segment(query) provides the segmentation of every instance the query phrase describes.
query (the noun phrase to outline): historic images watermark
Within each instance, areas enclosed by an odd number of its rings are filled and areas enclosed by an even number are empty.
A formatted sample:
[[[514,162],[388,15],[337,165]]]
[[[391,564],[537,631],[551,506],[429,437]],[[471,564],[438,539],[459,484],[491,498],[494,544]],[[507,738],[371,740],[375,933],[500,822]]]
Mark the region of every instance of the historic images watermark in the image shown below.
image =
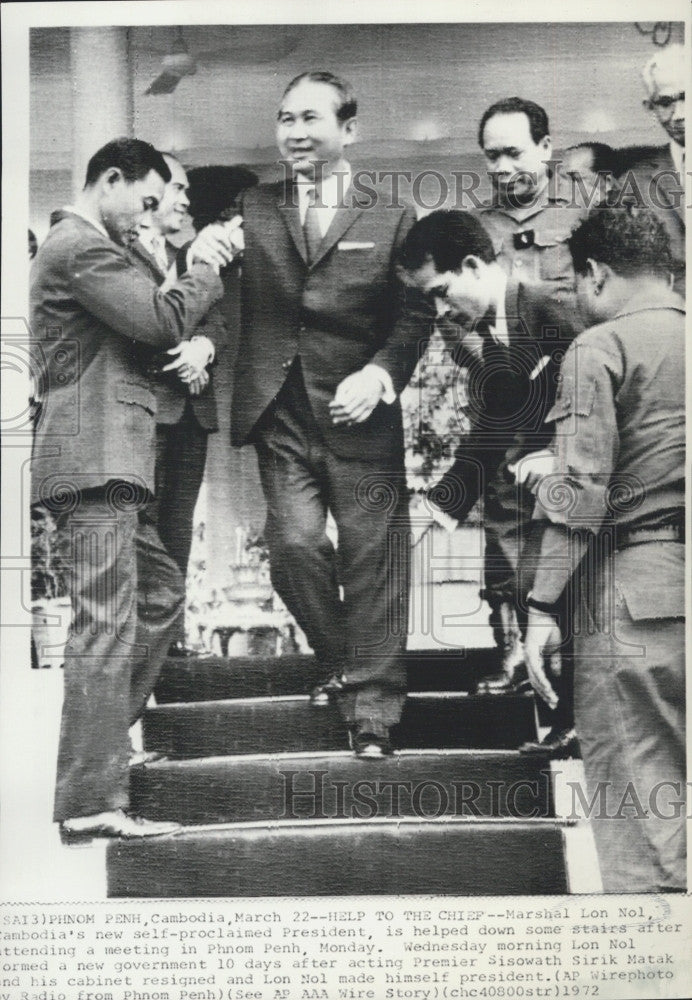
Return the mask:
[[[373,209],[376,205],[398,210],[413,204],[419,212],[431,212],[447,206],[469,211],[498,208],[525,209],[542,204],[545,199],[557,201],[565,209],[588,209],[606,203],[611,207],[635,206],[655,210],[675,210],[683,206],[685,194],[684,179],[676,170],[664,169],[643,180],[634,170],[627,169],[617,178],[605,171],[584,174],[561,171],[563,160],[557,158],[546,161],[548,172],[547,186],[541,186],[535,173],[524,171],[512,174],[502,194],[492,183],[490,174],[468,169],[445,172],[431,168],[416,171],[401,169],[357,169],[348,174],[337,172],[336,205],[340,208]],[[285,186],[284,207],[298,207],[297,194],[293,183],[293,168],[289,161],[277,160]],[[322,199],[321,185],[325,163],[319,161],[314,164],[315,207],[326,207]],[[528,181],[529,194],[519,196],[513,192],[518,181]],[[568,195],[565,194],[565,179],[568,183]]]
[[[549,769],[541,771],[538,778],[515,780],[461,780],[443,781],[427,778],[418,781],[382,778],[351,780],[339,780],[330,769],[287,769],[281,770],[283,811],[280,818],[298,820],[405,818],[431,819],[444,816],[525,819],[552,818],[551,783],[555,776]],[[588,794],[582,782],[569,780],[565,783],[571,793],[571,807],[564,819],[574,821],[584,818],[595,820],[678,820],[684,815],[692,816],[688,809],[688,789],[692,784],[663,780],[644,790],[633,782],[617,788],[610,782],[600,781]]]

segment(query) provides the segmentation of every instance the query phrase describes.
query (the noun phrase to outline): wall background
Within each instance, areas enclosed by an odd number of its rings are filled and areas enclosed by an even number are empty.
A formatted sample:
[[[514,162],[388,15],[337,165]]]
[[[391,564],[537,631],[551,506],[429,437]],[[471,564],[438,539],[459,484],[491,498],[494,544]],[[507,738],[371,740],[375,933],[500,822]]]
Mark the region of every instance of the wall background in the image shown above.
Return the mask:
[[[264,178],[275,158],[274,125],[276,108],[287,80],[307,68],[327,68],[350,79],[360,100],[360,139],[352,158],[371,167],[459,169],[483,168],[477,152],[476,127],[483,110],[497,99],[515,94],[535,100],[548,110],[556,149],[592,138],[617,146],[661,141],[661,134],[651,116],[640,106],[644,92],[638,71],[654,49],[650,35],[642,35],[633,22],[614,23],[515,24],[225,25],[184,26],[184,39],[199,63],[196,75],[184,78],[172,95],[146,96],[143,92],[160,71],[162,58],[175,36],[173,26],[140,26],[129,29],[134,98],[135,134],[162,148],[177,151],[186,164],[244,163],[258,167]],[[47,230],[49,212],[71,198],[72,143],[73,133],[69,28],[45,28],[31,31],[31,227],[41,240]],[[671,41],[682,40],[683,24],[673,24]]]

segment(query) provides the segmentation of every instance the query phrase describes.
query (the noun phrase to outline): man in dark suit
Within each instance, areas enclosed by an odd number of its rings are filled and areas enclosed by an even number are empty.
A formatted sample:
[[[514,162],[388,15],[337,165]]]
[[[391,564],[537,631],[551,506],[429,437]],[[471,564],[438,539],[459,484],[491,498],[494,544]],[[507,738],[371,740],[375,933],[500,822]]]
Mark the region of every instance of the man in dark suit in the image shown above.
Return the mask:
[[[400,657],[408,631],[409,525],[401,410],[398,396],[408,381],[431,329],[432,311],[424,302],[406,301],[394,272],[395,252],[415,219],[412,211],[391,204],[391,196],[359,184],[343,154],[355,137],[357,104],[349,86],[329,72],[313,72],[300,75],[288,85],[280,105],[277,128],[278,149],[291,175],[283,182],[255,187],[244,194],[241,207],[245,245],[242,269],[242,326],[232,405],[232,432],[234,444],[254,443],[268,509],[266,532],[274,586],[303,630],[330,678],[313,693],[313,704],[322,704],[334,695],[352,729],[352,744],[358,756],[373,757],[390,752],[389,729],[398,721],[405,696],[405,676]],[[325,531],[328,510],[336,522],[339,543],[336,551]]]
[[[88,163],[85,189],[52,227],[34,262],[31,283],[31,326],[40,368],[41,415],[36,429],[32,462],[32,501],[50,508],[70,546],[72,621],[65,657],[65,685],[54,813],[65,841],[117,836],[142,837],[171,832],[171,824],[153,823],[128,815],[129,773],[129,725],[138,718],[152,689],[183,605],[184,585],[180,572],[143,513],[154,492],[156,398],[145,367],[155,352],[174,347],[193,330],[221,292],[221,282],[212,269],[199,264],[165,293],[135,266],[124,248],[161,200],[170,172],[159,152],[137,139],[119,139],[105,145]]]
[[[456,339],[455,362],[468,372],[468,414],[472,428],[457,449],[455,462],[429,493],[431,502],[461,522],[482,496],[485,520],[484,595],[489,604],[495,639],[502,653],[509,629],[526,624],[526,594],[531,586],[531,557],[540,539],[540,525],[533,522],[535,484],[553,469],[554,457],[548,450],[553,430],[544,422],[554,400],[560,360],[577,331],[564,322],[562,288],[554,282],[508,276],[480,219],[466,212],[440,211],[421,219],[409,233],[400,253],[405,280],[437,303],[438,314],[451,320],[441,330]],[[551,721],[551,739],[522,748],[565,756],[576,750],[569,698],[565,696]],[[527,677],[506,663],[497,686],[505,692]],[[503,609],[516,610],[518,622],[502,617]]]
[[[153,387],[157,398],[156,498],[147,508],[146,516],[152,520],[166,549],[186,578],[192,539],[194,510],[202,483],[206,460],[208,434],[218,430],[217,412],[213,384],[213,367],[225,335],[225,326],[215,306],[188,339],[159,357],[151,369]],[[174,266],[177,250],[168,239],[181,230],[186,218],[189,205],[187,175],[175,156],[164,152],[164,159],[172,175],[158,208],[153,214],[150,226],[140,227],[139,238],[129,249],[159,286],[163,286]],[[180,616],[178,630],[168,651],[173,656],[185,656],[184,616]]]
[[[685,249],[686,243],[685,206],[685,85],[688,72],[684,47],[676,43],[658,51],[645,64],[642,74],[648,94],[643,105],[653,113],[669,140],[665,145],[639,149],[635,160],[627,163],[627,168],[620,180],[623,201],[632,196],[643,206],[655,212],[668,233],[674,265],[674,290],[681,295],[685,296]]]

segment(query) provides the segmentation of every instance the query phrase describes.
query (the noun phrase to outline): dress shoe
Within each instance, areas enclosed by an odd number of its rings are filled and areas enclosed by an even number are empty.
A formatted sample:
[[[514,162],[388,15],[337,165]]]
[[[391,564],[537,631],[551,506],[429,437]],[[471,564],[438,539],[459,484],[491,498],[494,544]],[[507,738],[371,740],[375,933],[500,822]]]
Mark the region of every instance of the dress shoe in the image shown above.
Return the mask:
[[[167,760],[166,754],[156,751],[134,750],[130,753],[129,762],[129,766],[134,767],[154,763],[158,761]]]
[[[310,704],[314,707],[323,707],[328,705],[339,695],[345,691],[347,685],[344,676],[332,675],[332,676],[316,685],[313,689],[310,695]]]
[[[524,661],[516,665],[510,670],[504,668],[479,680],[476,685],[475,694],[482,695],[493,695],[520,694],[531,690],[531,686]]]
[[[356,756],[363,759],[379,759],[392,754],[392,747],[387,727],[368,723],[357,727],[349,733],[350,745]]]
[[[174,834],[182,828],[178,823],[152,821],[139,817],[130,816],[121,809],[64,820],[60,825],[60,836],[63,844],[71,845],[87,843],[96,838],[110,838],[137,839]]]
[[[189,647],[182,640],[178,640],[170,644],[167,656],[173,658],[189,658],[199,656],[199,652]]]
[[[576,732],[574,728],[559,728],[555,727],[540,741],[527,741],[519,747],[519,752],[523,754],[543,754],[548,755],[553,759],[581,758],[579,743]]]

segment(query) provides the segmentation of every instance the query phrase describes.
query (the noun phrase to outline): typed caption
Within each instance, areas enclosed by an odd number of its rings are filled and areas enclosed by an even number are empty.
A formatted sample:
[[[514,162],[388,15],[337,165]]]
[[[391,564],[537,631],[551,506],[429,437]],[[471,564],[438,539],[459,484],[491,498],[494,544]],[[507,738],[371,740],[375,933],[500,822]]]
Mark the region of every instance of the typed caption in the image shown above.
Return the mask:
[[[448,898],[307,900],[171,901],[39,906],[7,905],[0,910],[0,1000],[424,1000],[556,998],[674,998],[687,996],[692,948],[684,914],[687,903],[685,896],[637,896],[612,898]]]

